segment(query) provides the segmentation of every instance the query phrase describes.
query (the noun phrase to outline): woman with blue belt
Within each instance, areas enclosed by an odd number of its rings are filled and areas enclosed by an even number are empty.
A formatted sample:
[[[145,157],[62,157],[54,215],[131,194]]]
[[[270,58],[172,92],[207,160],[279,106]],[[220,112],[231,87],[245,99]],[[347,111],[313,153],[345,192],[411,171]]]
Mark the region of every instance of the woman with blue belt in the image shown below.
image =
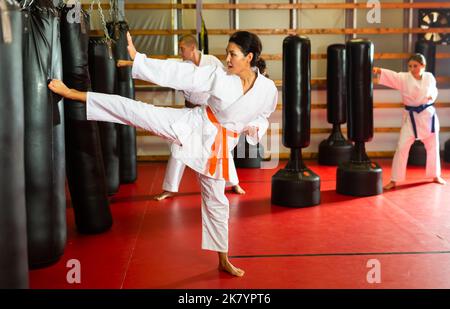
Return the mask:
[[[387,69],[374,67],[373,72],[379,75],[378,83],[385,86],[396,89],[400,91],[405,109],[403,113],[402,125],[399,140],[392,164],[392,171],[391,180],[383,189],[388,190],[394,188],[398,182],[403,181],[405,177],[408,158],[410,148],[415,140],[421,140],[425,146],[427,154],[426,165],[426,177],[432,178],[434,182],[441,184],[447,183],[441,176],[439,137],[439,122],[434,105],[438,92],[436,85],[436,81],[432,73],[425,72],[426,62],[425,57],[421,54],[413,54],[408,61],[408,72],[402,72],[398,73]]]

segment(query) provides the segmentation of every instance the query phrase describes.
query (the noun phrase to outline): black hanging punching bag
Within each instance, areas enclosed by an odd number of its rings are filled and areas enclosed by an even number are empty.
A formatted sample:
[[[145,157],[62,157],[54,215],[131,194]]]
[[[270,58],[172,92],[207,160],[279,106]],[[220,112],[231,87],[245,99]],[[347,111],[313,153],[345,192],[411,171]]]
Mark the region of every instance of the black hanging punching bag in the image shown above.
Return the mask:
[[[22,49],[22,15],[17,4],[4,0],[0,0],[0,289],[28,288],[27,243],[26,226],[25,187],[24,154],[24,131],[23,70],[21,53]]]
[[[415,53],[420,53],[425,57],[426,61],[426,71],[431,73],[435,76],[436,53],[436,44],[430,41],[418,40],[415,44]]]
[[[114,94],[116,85],[116,63],[114,58],[112,42],[103,37],[91,37],[89,41],[89,69],[93,91],[108,94]],[[117,124],[106,122],[98,122],[101,140],[103,160],[105,168],[108,194],[113,194],[117,192],[120,184],[119,173],[119,151],[117,131]]]
[[[86,120],[86,105],[83,103],[65,99],[65,124],[66,142],[67,176],[76,225],[79,232],[92,234],[102,232],[109,229],[112,225],[112,219],[107,195],[105,170],[103,164],[101,145],[97,122]],[[63,80],[68,87],[83,91],[90,91],[90,82],[88,62],[89,20],[88,14],[75,6],[66,6],[62,8],[61,25],[61,43],[63,51]]]
[[[65,230],[57,233],[54,236],[57,242],[65,245],[66,239],[66,198],[65,189],[66,173],[65,150],[65,133],[64,110],[64,103],[61,97],[51,92],[51,100],[53,107],[53,127],[52,131],[53,149],[53,192],[54,205],[60,210],[55,213],[53,219],[57,227],[60,226]],[[62,80],[63,78],[62,63],[62,54],[60,38],[60,18],[53,18],[53,26],[52,57],[50,78]],[[60,15],[60,11],[58,9],[58,15]]]
[[[116,123],[119,142],[119,151],[120,183],[132,183],[136,181],[137,177],[137,156],[136,133],[136,128],[129,126],[118,124]],[[108,23],[107,26],[110,37],[114,39],[116,43],[114,50],[114,55],[117,60],[130,60],[127,48],[127,39],[126,35],[129,28],[127,23],[123,21],[114,23]],[[117,69],[117,83],[116,94],[132,99],[135,99],[135,94],[134,81],[131,74],[131,67],[122,67]]]
[[[65,216],[66,212],[65,195],[64,128],[63,124],[62,105],[60,98],[54,95],[47,87],[47,80],[54,78],[62,78],[61,51],[59,41],[59,13],[50,0],[36,0],[24,9],[25,32],[23,45],[24,73],[25,151],[26,199],[27,211],[28,254],[30,267],[35,268],[47,265],[57,261],[63,253],[66,240],[66,225]]]
[[[435,74],[436,45],[433,42],[421,40],[417,40],[415,46],[415,52],[420,53],[425,56],[426,62],[426,71],[431,72],[434,76]],[[424,144],[420,140],[416,140],[411,146],[409,153],[408,160],[408,165],[417,166],[425,166],[426,162],[426,150]]]
[[[310,99],[310,52],[311,50],[310,41],[307,37],[289,36],[283,40],[283,108],[282,112],[283,122],[283,145],[291,149],[291,153],[289,161],[284,169],[280,169],[272,178],[272,187],[271,200],[273,204],[290,207],[304,207],[316,205],[320,203],[320,180],[319,176],[305,166],[302,159],[301,150],[309,145],[310,141],[310,112],[311,108]]]
[[[357,196],[365,196],[382,194],[382,171],[378,164],[371,162],[366,153],[365,148],[365,142],[370,141],[373,137],[373,88],[372,77],[373,55],[373,45],[370,41],[362,39],[351,39],[346,45],[348,88],[348,125],[348,139],[355,142],[350,161],[346,162],[340,164],[337,170],[337,192],[343,194]]]
[[[346,64],[345,45],[341,44],[334,44],[327,47],[327,121],[333,125],[332,132],[327,140],[322,141],[319,146],[318,163],[324,165],[337,165],[343,162],[349,162],[352,149],[352,144],[343,137],[340,125],[346,122],[347,104],[347,87]]]

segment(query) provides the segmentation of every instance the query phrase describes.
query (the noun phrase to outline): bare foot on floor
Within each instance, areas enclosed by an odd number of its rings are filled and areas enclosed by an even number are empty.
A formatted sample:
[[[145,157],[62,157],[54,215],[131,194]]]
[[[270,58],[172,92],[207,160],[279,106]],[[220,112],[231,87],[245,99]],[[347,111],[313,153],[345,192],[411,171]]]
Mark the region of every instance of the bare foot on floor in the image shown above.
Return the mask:
[[[241,185],[236,185],[232,187],[232,191],[237,194],[243,195],[246,194],[245,189],[244,191],[242,187],[239,186]]]
[[[434,182],[440,184],[445,185],[447,183],[442,177],[438,176],[439,177],[435,177],[433,180]]]
[[[152,199],[159,201],[163,200],[170,197],[174,196],[174,193],[169,191],[163,191],[163,192],[153,197],[155,198]]]
[[[220,271],[226,272],[234,276],[240,277],[244,276],[245,272],[244,270],[238,268],[233,265],[228,261],[229,262],[224,263],[220,263],[218,268],[219,268]]]
[[[394,181],[389,182],[386,186],[383,187],[384,190],[390,190],[394,188],[395,188],[396,184]]]

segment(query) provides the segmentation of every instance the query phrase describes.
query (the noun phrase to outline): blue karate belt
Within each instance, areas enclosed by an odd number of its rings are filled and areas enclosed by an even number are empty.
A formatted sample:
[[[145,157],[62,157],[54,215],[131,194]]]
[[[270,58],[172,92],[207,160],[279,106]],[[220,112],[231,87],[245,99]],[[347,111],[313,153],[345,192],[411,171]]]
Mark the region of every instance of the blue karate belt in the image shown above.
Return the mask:
[[[420,113],[426,109],[427,108],[434,105],[434,103],[430,103],[428,104],[424,104],[417,106],[405,106],[405,111],[406,109],[409,113],[414,133],[416,139],[418,138],[416,124],[413,112]],[[434,133],[435,131],[435,112],[432,117],[431,132]]]

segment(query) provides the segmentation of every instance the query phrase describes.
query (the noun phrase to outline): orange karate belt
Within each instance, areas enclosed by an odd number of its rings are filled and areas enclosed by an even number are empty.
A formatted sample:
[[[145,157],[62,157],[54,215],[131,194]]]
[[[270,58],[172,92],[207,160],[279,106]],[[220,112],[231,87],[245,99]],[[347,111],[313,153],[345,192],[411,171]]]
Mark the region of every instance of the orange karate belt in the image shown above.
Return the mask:
[[[222,173],[225,180],[229,182],[229,154],[227,140],[227,136],[238,138],[239,134],[223,127],[221,125],[213,113],[209,106],[207,108],[207,115],[212,124],[218,129],[214,142],[211,147],[211,155],[208,160],[209,166],[209,173],[211,176],[214,175],[218,167],[218,157],[219,147],[222,143],[222,156],[223,160],[222,165]]]

